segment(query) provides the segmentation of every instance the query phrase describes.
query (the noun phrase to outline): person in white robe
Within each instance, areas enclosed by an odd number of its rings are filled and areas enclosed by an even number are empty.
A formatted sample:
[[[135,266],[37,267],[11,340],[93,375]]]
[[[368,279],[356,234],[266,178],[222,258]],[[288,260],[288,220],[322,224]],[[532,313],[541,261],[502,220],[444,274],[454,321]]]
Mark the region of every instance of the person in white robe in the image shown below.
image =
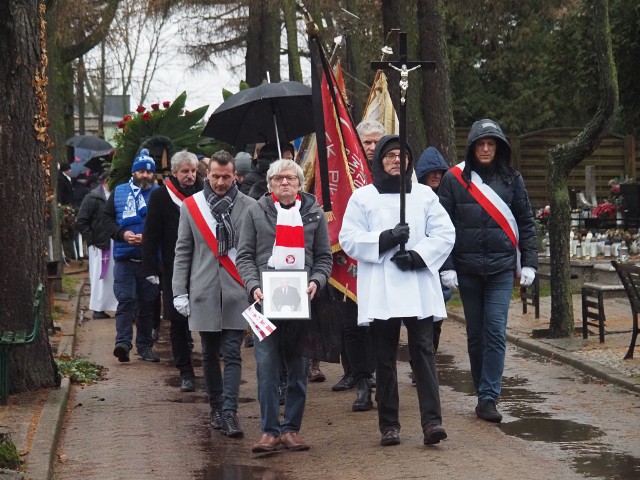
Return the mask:
[[[407,145],[406,206],[406,224],[399,224],[400,194],[400,143],[397,135],[388,135],[378,140],[372,166],[373,184],[357,189],[350,197],[339,236],[340,245],[347,254],[358,261],[357,289],[358,305],[358,323],[372,325],[377,363],[377,399],[381,446],[400,444],[399,400],[398,395],[396,362],[401,323],[407,327],[409,348],[416,380],[425,445],[433,445],[448,437],[442,425],[438,382],[432,340],[433,322],[441,320],[447,315],[440,285],[439,269],[448,257],[455,243],[455,230],[448,215],[431,189],[421,184],[412,184],[413,159],[410,149]],[[400,252],[400,244],[405,244],[406,251]]]
[[[93,319],[111,318],[107,311],[116,311],[118,303],[113,290],[114,276],[113,278],[114,261],[112,253],[113,243],[102,224],[102,211],[110,194],[108,186],[110,171],[108,168],[98,178],[98,186],[85,196],[79,210],[75,225],[76,230],[85,238],[88,246],[88,257],[90,284],[91,285],[89,309],[93,311]]]

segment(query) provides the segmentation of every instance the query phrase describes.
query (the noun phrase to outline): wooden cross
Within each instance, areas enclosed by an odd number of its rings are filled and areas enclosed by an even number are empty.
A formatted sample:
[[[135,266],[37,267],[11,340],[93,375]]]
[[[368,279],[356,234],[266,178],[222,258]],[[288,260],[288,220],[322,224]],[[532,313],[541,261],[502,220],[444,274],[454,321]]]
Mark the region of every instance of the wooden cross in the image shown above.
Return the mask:
[[[405,224],[405,218],[406,187],[405,182],[407,168],[405,159],[406,153],[406,101],[407,91],[409,87],[409,73],[419,68],[435,69],[436,63],[433,61],[407,61],[407,32],[399,32],[399,58],[395,61],[377,61],[371,62],[371,68],[375,70],[385,70],[392,69],[400,72],[400,105],[398,117],[399,125],[400,155],[400,223]],[[400,244],[400,251],[404,251],[406,245]]]

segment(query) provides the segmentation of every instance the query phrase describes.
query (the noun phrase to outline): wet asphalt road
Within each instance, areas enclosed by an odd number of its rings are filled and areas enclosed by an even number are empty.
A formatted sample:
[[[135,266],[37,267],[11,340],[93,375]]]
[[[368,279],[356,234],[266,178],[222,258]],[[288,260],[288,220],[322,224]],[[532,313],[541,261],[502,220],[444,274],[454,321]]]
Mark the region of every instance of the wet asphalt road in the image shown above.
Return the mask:
[[[355,392],[332,392],[330,387],[341,375],[341,366],[322,364],[329,381],[310,385],[302,436],[313,446],[309,452],[280,452],[259,458],[250,453],[250,446],[259,438],[259,413],[255,395],[255,374],[252,349],[243,349],[244,366],[239,416],[246,433],[245,439],[230,440],[207,428],[208,409],[202,383],[199,357],[196,353],[198,391],[189,395],[178,392],[179,379],[170,363],[170,351],[167,342],[157,346],[163,362],[159,364],[144,363],[133,356],[131,364],[119,364],[111,354],[114,330],[112,320],[88,321],[79,328],[76,354],[108,367],[106,379],[93,386],[73,386],[55,469],[56,480],[105,479],[302,479],[499,478],[563,479],[596,478],[623,480],[640,478],[640,397],[591,379],[571,368],[509,346],[503,394],[499,407],[505,419],[498,427],[477,419],[473,412],[475,401],[469,371],[463,327],[451,320],[444,324],[439,362],[443,418],[450,438],[436,447],[424,448],[418,420],[416,395],[410,381],[406,347],[400,347],[398,365],[401,401],[402,445],[384,448],[379,446],[376,411],[357,413],[349,411]]]

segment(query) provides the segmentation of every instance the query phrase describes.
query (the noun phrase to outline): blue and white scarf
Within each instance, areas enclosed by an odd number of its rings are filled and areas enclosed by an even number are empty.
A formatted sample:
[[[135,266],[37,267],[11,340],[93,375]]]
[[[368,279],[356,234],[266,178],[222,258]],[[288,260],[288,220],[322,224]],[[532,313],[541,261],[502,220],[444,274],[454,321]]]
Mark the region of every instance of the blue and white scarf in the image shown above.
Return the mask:
[[[147,205],[143,195],[142,194],[142,189],[134,184],[133,179],[129,179],[129,188],[130,188],[122,215],[122,227],[132,224],[138,223],[142,223],[144,215],[146,217]]]

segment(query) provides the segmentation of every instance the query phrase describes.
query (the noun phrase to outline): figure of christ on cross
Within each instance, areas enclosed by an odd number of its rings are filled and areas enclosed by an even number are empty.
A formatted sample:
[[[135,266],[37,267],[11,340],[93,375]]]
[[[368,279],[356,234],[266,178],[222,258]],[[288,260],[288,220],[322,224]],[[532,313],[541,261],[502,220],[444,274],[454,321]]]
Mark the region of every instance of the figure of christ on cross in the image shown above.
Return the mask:
[[[405,161],[406,155],[406,101],[409,84],[409,72],[422,67],[430,69],[434,69],[436,65],[434,61],[407,61],[407,32],[399,32],[399,59],[395,61],[377,61],[371,62],[371,68],[375,70],[385,70],[392,69],[400,72],[400,103],[398,115],[399,129],[400,151],[400,223],[405,224],[405,210],[406,192],[405,181],[407,166]],[[400,251],[405,252],[405,244],[400,244]]]

